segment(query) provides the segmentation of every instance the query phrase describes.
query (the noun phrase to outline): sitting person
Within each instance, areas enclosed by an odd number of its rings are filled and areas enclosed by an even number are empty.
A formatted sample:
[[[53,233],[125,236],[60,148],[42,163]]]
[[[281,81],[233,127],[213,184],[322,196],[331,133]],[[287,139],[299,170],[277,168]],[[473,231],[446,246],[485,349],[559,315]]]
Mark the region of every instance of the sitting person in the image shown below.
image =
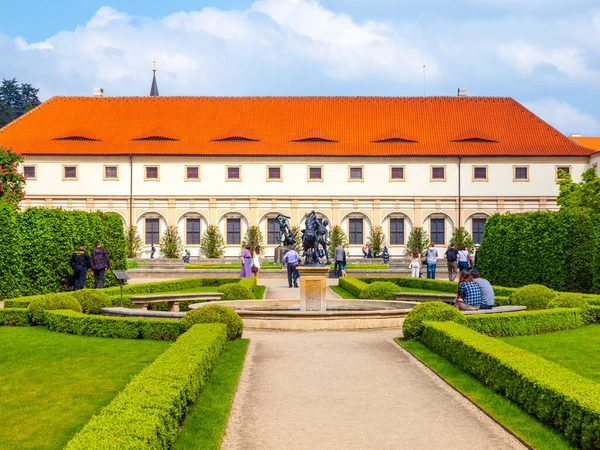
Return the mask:
[[[494,306],[495,296],[494,291],[489,281],[480,277],[479,271],[471,271],[473,281],[479,285],[481,292],[481,297],[482,297],[480,309],[492,309]]]
[[[461,311],[479,310],[482,301],[481,290],[478,283],[474,282],[470,271],[462,270],[459,275],[457,294],[457,298],[455,306]]]

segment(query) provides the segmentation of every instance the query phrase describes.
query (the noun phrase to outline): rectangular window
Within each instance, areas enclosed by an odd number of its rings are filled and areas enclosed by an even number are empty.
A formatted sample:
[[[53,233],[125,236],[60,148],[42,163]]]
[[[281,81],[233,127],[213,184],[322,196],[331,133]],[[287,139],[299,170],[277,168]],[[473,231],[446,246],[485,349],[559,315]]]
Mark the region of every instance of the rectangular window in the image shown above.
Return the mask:
[[[430,229],[431,227],[430,235],[431,241],[436,245],[445,245],[445,219],[441,218],[431,218],[430,221]]]
[[[322,181],[323,177],[322,176],[322,167],[309,167],[309,181]]]
[[[238,218],[231,218],[227,220],[227,245],[237,245],[241,244],[241,220]]]
[[[270,181],[281,181],[282,177],[281,176],[281,166],[268,166],[267,169],[267,180]]]
[[[36,166],[34,165],[23,166],[23,175],[29,179],[27,180],[35,180],[37,177],[36,170]]]
[[[150,180],[155,181],[159,180],[159,167],[157,166],[145,166],[145,180]]]
[[[146,245],[157,245],[159,242],[159,218],[145,218],[146,240]]]
[[[359,167],[349,167],[349,181],[363,181],[363,167],[361,166]]]
[[[445,172],[445,166],[432,166],[431,169],[431,180],[440,181],[445,181],[446,177]]]
[[[104,180],[117,180],[118,178],[118,166],[104,166]]]
[[[514,181],[529,181],[529,177],[528,166],[514,166]]]
[[[349,218],[349,245],[363,245],[363,218]]]
[[[267,244],[272,245],[278,245],[281,240],[279,222],[275,219],[268,219],[267,224]]]
[[[200,218],[186,218],[186,244],[191,245],[200,245]]]
[[[563,171],[567,174],[571,175],[571,166],[555,166],[556,172],[556,181],[558,181],[562,179],[559,175],[559,170],[561,170]]]
[[[227,180],[230,181],[240,181],[241,179],[241,170],[240,166],[228,166],[227,169]]]
[[[484,227],[486,220],[485,218],[472,218],[472,236],[474,244],[481,244],[483,236]]]
[[[63,166],[63,179],[66,180],[77,180],[78,177],[77,172],[77,166]]]
[[[476,181],[487,181],[488,179],[488,167],[486,166],[474,166],[473,169],[473,180]]]
[[[391,167],[390,168],[390,181],[404,181],[405,179],[405,167],[403,166],[393,166]]]
[[[186,166],[185,169],[185,180],[188,181],[199,181],[200,177],[200,170],[199,166]]]
[[[390,245],[404,245],[404,219],[400,218],[390,218]]]

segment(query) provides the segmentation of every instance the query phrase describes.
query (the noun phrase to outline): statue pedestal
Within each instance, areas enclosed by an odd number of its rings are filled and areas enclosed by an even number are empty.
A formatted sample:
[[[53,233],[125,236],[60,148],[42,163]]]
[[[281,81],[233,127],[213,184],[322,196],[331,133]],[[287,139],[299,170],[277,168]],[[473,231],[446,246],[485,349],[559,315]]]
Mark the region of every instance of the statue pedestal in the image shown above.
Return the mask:
[[[300,311],[326,311],[326,278],[329,271],[329,266],[297,266],[300,273]]]

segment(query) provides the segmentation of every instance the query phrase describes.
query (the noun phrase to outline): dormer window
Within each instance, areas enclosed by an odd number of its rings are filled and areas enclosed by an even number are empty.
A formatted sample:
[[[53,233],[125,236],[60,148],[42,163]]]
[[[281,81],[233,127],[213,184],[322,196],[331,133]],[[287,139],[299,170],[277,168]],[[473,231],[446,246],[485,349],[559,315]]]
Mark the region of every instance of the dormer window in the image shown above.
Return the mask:
[[[91,138],[86,136],[74,135],[70,135],[72,136],[67,136],[55,138],[52,140],[63,141],[82,141],[97,142],[101,141],[99,139]]]
[[[179,141],[179,139],[163,136],[154,135],[152,136],[148,136],[137,138],[132,139],[132,141]]]

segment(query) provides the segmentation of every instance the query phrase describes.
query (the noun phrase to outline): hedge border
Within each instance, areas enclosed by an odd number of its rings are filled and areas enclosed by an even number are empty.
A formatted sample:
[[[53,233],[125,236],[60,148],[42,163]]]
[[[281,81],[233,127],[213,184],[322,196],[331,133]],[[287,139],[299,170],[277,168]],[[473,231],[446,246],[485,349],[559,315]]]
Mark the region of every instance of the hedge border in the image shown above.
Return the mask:
[[[562,431],[576,445],[585,449],[600,448],[600,385],[539,356],[477,332],[464,326],[451,322],[424,322],[425,327],[421,341],[433,351],[446,358],[498,392],[517,403],[527,412]]]
[[[189,331],[178,338],[176,342],[138,375],[96,416],[91,419],[84,427],[66,446],[65,450],[146,449],[162,449],[171,448],[177,434],[179,426],[187,411],[188,406],[196,400],[206,381],[226,342],[226,330],[223,324],[194,325]]]
[[[340,277],[338,280],[338,285],[342,288],[349,292],[357,298],[361,298],[363,290],[367,288],[368,284],[360,279],[352,277]]]
[[[28,312],[27,308],[0,308],[0,326],[30,326],[31,324],[30,318]]]
[[[88,336],[99,337],[134,339],[174,340],[186,331],[186,326],[181,320],[164,319],[127,318],[95,315],[89,315],[68,310],[45,311],[44,323],[46,327],[52,331]]]

